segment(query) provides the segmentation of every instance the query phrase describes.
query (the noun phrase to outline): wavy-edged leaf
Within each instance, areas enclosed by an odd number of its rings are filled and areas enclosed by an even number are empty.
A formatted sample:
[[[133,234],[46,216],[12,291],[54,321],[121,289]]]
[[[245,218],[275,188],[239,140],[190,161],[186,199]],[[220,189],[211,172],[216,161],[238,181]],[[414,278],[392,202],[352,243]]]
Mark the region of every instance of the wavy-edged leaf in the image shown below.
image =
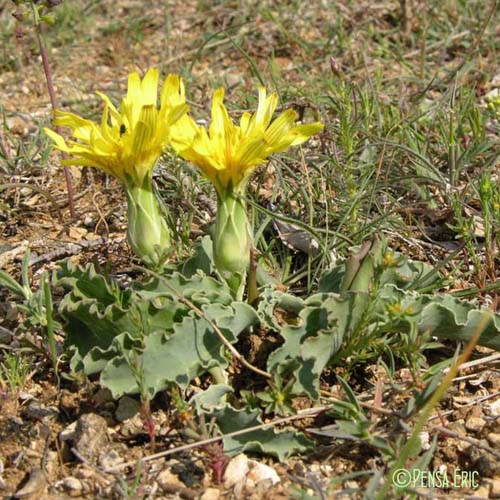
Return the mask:
[[[300,432],[289,430],[278,431],[274,428],[256,430],[236,436],[227,436],[223,438],[224,451],[229,455],[233,456],[246,451],[250,451],[272,455],[282,462],[286,460],[291,454],[303,452],[312,447],[313,443]],[[225,435],[237,431],[256,426],[262,423],[258,410],[251,410],[247,409],[237,410],[226,404],[222,408],[216,409],[207,415],[214,417],[220,430]]]

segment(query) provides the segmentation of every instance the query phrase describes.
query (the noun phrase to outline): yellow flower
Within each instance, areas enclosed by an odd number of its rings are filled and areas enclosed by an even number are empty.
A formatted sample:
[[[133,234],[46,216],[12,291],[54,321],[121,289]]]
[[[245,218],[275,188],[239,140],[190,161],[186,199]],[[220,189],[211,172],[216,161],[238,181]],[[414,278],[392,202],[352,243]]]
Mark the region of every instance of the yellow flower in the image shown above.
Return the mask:
[[[221,195],[228,189],[242,192],[251,173],[273,153],[283,151],[289,147],[303,143],[324,127],[320,122],[300,125],[296,124],[297,115],[294,110],[288,109],[271,122],[278,100],[276,93],[266,96],[266,89],[262,86],[259,90],[259,99],[257,111],[253,115],[247,112],[242,115],[239,125],[233,123],[223,102],[224,88],[214,91],[211,110],[211,121],[208,132],[204,126],[199,126],[186,114],[172,127],[172,145],[179,155],[199,167]]]
[[[196,165],[214,185],[217,191],[218,204],[213,237],[213,252],[215,265],[221,276],[227,281],[237,300],[242,300],[252,242],[252,233],[243,196],[250,174],[273,153],[282,151],[291,146],[301,144],[324,127],[320,122],[302,125],[296,125],[297,115],[294,110],[288,109],[272,121],[278,101],[277,94],[266,95],[266,89],[262,86],[259,90],[258,110],[253,114],[247,112],[243,114],[238,125],[233,123],[223,102],[225,91],[221,88],[214,92],[211,110],[211,121],[208,132],[204,126],[199,126],[188,115],[184,115],[171,129],[171,142],[174,149],[180,156]]]
[[[118,178],[125,184],[142,185],[146,176],[151,172],[164,148],[170,141],[171,126],[189,109],[185,102],[185,94],[183,82],[177,75],[168,75],[164,82],[160,97],[160,108],[157,107],[159,72],[153,68],[148,70],[142,82],[138,73],[134,72],[129,75],[127,96],[122,100],[119,112],[107,96],[101,93],[96,93],[104,100],[104,109],[100,125],[72,113],[57,111],[54,125],[71,128],[74,140],[66,141],[61,135],[49,129],[44,129],[48,136],[54,141],[57,148],[69,154],[69,158],[62,161],[62,165],[78,165],[95,167]]]

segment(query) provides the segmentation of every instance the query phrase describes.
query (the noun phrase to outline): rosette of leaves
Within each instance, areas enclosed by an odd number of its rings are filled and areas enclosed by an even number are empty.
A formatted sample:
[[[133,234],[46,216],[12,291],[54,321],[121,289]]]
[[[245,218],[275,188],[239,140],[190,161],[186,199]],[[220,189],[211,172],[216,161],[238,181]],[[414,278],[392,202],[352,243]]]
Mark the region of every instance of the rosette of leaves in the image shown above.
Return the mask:
[[[258,320],[255,311],[245,303],[233,301],[230,288],[199,272],[188,279],[176,272],[166,279],[154,278],[143,284],[135,282],[124,291],[113,281],[98,273],[92,264],[82,268],[68,263],[63,266],[57,275],[57,283],[68,290],[60,304],[59,311],[66,334],[66,346],[71,354],[71,368],[81,370],[88,375],[100,374],[100,383],[111,390],[114,397],[137,393],[149,399],[173,383],[184,389],[193,378],[215,367],[223,369],[228,365],[222,342],[215,333],[210,322],[215,324],[230,342],[236,342],[238,335]],[[186,304],[188,300],[203,312],[202,317]]]
[[[150,400],[156,392],[176,386],[184,389],[193,378],[215,366],[224,369],[228,364],[221,341],[215,334],[209,320],[216,324],[230,342],[235,342],[240,333],[258,321],[257,313],[247,304],[234,301],[229,286],[208,277],[201,269],[209,273],[213,268],[211,239],[205,237],[196,247],[195,255],[182,265],[183,274],[175,272],[168,278],[158,277],[143,283],[135,282],[129,287],[120,287],[117,282],[97,272],[94,266],[78,267],[68,263],[61,268],[56,279],[57,284],[68,289],[59,307],[66,334],[66,346],[71,354],[71,367],[89,375],[98,374],[101,385],[110,389],[115,398],[125,394],[140,393],[142,400]],[[226,384],[212,384],[207,390],[197,393],[188,404],[193,407],[195,418],[201,418],[202,413],[215,422],[218,431],[224,434],[224,454],[233,455],[247,451],[269,454],[283,461],[292,453],[304,451],[312,444],[303,434],[292,429],[253,429],[263,424],[259,409],[243,408],[236,409],[226,401],[226,396],[234,390]],[[200,317],[187,305],[185,299],[203,311],[205,318]],[[247,429],[250,431],[234,436],[226,434]]]
[[[457,299],[451,295],[427,291],[437,286],[438,275],[431,266],[406,259],[403,255],[390,251],[384,242],[376,241],[364,245],[343,263],[324,274],[319,285],[319,292],[303,300],[301,304],[292,294],[269,290],[262,294],[258,312],[262,321],[270,328],[276,328],[285,342],[268,357],[267,370],[280,379],[281,384],[286,384],[288,397],[305,393],[315,400],[319,397],[319,379],[324,370],[332,366],[351,366],[364,363],[385,353],[392,358],[399,356],[409,363],[426,363],[422,351],[442,345],[437,341],[444,339],[468,342],[485,314],[492,315],[479,339],[480,344],[500,351],[500,316],[469,302]],[[280,311],[280,318],[287,317],[287,324],[279,326],[272,314],[277,307]],[[283,381],[283,374],[288,370],[288,379]]]

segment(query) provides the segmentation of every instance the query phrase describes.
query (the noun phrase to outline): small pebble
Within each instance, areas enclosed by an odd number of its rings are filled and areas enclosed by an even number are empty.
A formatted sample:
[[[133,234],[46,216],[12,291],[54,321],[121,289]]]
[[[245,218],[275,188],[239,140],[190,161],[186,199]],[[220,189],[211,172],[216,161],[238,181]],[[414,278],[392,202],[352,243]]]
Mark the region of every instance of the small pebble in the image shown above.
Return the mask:
[[[220,496],[220,490],[219,490],[215,488],[207,488],[202,495],[201,494],[200,500],[219,500]]]
[[[180,480],[176,474],[172,473],[169,468],[166,468],[160,472],[157,477],[157,481],[161,488],[166,491],[170,491],[172,486],[180,488],[184,488],[184,484]]]
[[[124,459],[117,451],[112,449],[108,452],[104,453],[99,456],[99,466],[105,470],[114,467],[122,463],[123,463]]]
[[[117,421],[122,422],[129,419],[134,417],[138,413],[140,409],[140,403],[136,400],[128,396],[123,396],[119,401],[118,406],[115,412],[115,417]]]
[[[93,218],[89,215],[86,215],[83,220],[83,224],[88,228],[92,228],[95,226],[95,222]]]
[[[55,418],[59,412],[57,408],[53,406],[46,406],[42,404],[35,400],[33,400],[27,405],[22,412],[23,416],[29,419],[35,420],[39,420]]]
[[[487,439],[489,443],[493,448],[500,449],[500,433],[490,433],[487,435]]]
[[[500,478],[495,478],[497,479],[493,479],[490,492],[490,498],[500,498]]]
[[[77,422],[75,420],[59,433],[59,438],[61,442],[67,441],[71,441],[74,439],[76,427]]]
[[[70,476],[63,479],[62,484],[67,490],[80,491],[82,490],[82,484],[80,480],[74,477]]]
[[[468,418],[465,424],[465,428],[469,431],[474,432],[479,432],[483,429],[486,424],[485,420],[480,417],[471,417],[469,418]]]
[[[105,419],[97,414],[89,413],[81,416],[77,421],[74,438],[74,442],[75,448],[81,455],[92,463],[95,463],[96,459],[105,449],[108,443],[107,430],[107,423]]]
[[[280,483],[280,478],[275,470],[271,467],[262,463],[254,461],[250,462],[251,467],[249,472],[247,476],[247,480],[253,481],[254,485],[264,481],[270,480],[270,486]]]

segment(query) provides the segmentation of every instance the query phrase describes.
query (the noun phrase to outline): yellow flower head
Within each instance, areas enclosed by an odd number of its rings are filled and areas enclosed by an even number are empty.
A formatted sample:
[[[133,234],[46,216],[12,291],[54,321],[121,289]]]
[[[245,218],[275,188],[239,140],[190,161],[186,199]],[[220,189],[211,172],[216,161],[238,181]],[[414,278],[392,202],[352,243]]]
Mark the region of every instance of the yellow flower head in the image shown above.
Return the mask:
[[[223,102],[224,88],[214,91],[211,110],[211,121],[208,132],[204,126],[199,126],[187,115],[182,117],[172,128],[172,145],[179,155],[199,167],[221,195],[228,189],[243,190],[251,173],[273,153],[282,151],[291,146],[301,144],[323,128],[323,124],[319,122],[301,125],[296,124],[297,115],[294,110],[288,109],[271,122],[278,100],[277,94],[266,95],[266,89],[262,86],[259,90],[259,99],[257,111],[253,114],[247,112],[242,115],[238,126],[233,123]]]
[[[57,111],[54,126],[69,127],[75,140],[66,141],[60,134],[46,128],[45,132],[54,141],[57,148],[69,154],[69,158],[62,161],[62,165],[78,165],[96,167],[116,177],[126,184],[142,185],[146,176],[155,165],[165,146],[170,140],[170,128],[189,109],[185,102],[185,92],[182,80],[176,75],[168,75],[163,84],[160,99],[160,108],[157,107],[159,72],[153,68],[148,70],[142,82],[138,73],[134,72],[129,75],[127,96],[122,100],[119,112],[107,96],[101,93],[96,93],[104,100],[104,109],[100,125],[72,113]]]

